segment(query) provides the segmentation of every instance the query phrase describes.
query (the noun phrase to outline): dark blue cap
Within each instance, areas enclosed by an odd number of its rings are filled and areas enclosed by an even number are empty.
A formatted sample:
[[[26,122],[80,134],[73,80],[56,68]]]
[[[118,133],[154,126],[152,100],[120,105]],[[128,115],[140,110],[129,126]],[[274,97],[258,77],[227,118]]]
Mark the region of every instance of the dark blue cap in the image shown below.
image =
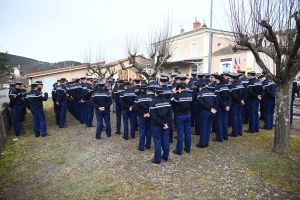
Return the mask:
[[[163,92],[163,88],[161,86],[157,86],[156,88],[155,86],[155,92]]]

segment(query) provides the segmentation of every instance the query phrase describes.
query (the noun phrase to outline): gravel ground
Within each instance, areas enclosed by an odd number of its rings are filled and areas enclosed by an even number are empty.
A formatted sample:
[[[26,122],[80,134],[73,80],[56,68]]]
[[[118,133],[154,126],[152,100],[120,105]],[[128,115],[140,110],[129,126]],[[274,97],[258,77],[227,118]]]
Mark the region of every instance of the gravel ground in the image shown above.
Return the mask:
[[[236,138],[231,138],[227,141],[222,143],[211,142],[209,148],[201,149],[194,147],[200,138],[193,135],[191,153],[185,153],[180,156],[172,153],[177,140],[171,146],[170,160],[157,165],[150,162],[154,152],[153,143],[151,145],[151,149],[141,152],[137,150],[138,138],[123,140],[120,135],[114,134],[115,128],[115,114],[111,112],[112,130],[112,137],[107,138],[102,131],[102,140],[95,140],[95,128],[87,128],[74,119],[69,113],[67,117],[68,129],[60,129],[55,125],[52,110],[50,110],[51,104],[47,102],[47,123],[49,132],[52,136],[45,138],[35,138],[32,132],[30,110],[25,127],[28,131],[27,135],[19,138],[16,143],[7,141],[5,156],[18,160],[8,174],[1,174],[2,179],[1,184],[5,181],[5,185],[1,187],[2,191],[2,198],[7,199],[135,199],[300,199],[300,175],[299,165],[295,168],[287,167],[286,171],[292,171],[294,175],[290,178],[283,174],[283,179],[289,179],[293,183],[285,185],[270,176],[264,175],[254,167],[257,156],[276,157],[271,151],[273,143],[271,131],[263,131],[256,135],[249,134]],[[300,157],[299,152],[283,158],[290,162],[300,163]],[[20,157],[14,158],[13,152],[14,148],[19,148]],[[299,135],[296,135],[294,141],[300,143]],[[263,162],[263,157],[258,161]],[[14,137],[10,136],[9,141]]]

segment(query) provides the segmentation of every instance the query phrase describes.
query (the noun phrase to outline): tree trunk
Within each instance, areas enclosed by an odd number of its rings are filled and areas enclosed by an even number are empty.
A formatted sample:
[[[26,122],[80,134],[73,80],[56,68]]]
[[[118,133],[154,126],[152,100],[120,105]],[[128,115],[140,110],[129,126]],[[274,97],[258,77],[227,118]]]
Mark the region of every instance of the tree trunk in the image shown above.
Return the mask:
[[[291,96],[291,92],[290,94],[291,89],[290,87],[291,83],[289,81],[288,83],[284,83],[278,84],[276,86],[275,107],[276,105],[275,112],[275,130],[274,135],[275,133],[274,142],[274,147],[273,151],[280,154],[285,154],[290,152],[290,112]]]

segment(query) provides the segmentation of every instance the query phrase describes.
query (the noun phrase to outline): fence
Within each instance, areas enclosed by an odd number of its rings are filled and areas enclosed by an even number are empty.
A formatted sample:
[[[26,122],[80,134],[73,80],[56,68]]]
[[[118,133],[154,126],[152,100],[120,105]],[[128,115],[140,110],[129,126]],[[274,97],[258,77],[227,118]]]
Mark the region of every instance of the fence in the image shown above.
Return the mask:
[[[3,107],[0,103],[1,108],[0,106],[0,153],[2,152],[4,145],[5,142],[7,138],[7,133],[9,129],[11,126],[11,117],[10,112],[7,107],[5,103],[4,102]]]

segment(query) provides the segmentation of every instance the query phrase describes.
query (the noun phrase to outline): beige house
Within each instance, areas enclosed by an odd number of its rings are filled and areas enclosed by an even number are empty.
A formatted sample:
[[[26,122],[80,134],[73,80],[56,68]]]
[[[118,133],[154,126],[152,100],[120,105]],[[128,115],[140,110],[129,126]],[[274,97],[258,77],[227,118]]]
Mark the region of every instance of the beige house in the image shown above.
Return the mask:
[[[190,75],[191,72],[208,72],[209,46],[209,37],[210,31],[206,24],[201,25],[197,18],[193,24],[193,30],[186,32],[182,28],[180,34],[169,39],[172,40],[172,57],[164,67],[160,69],[158,75],[164,74],[165,75],[170,75],[173,73],[178,73]],[[260,72],[261,70],[255,61],[254,57],[250,51],[241,51],[233,52],[232,48],[235,44],[234,39],[234,35],[232,32],[212,29],[212,67],[211,72],[216,72],[220,73],[225,72],[236,72],[239,70],[249,71],[253,70]],[[265,55],[261,54],[262,58],[266,63],[272,72],[274,68],[274,62]]]

